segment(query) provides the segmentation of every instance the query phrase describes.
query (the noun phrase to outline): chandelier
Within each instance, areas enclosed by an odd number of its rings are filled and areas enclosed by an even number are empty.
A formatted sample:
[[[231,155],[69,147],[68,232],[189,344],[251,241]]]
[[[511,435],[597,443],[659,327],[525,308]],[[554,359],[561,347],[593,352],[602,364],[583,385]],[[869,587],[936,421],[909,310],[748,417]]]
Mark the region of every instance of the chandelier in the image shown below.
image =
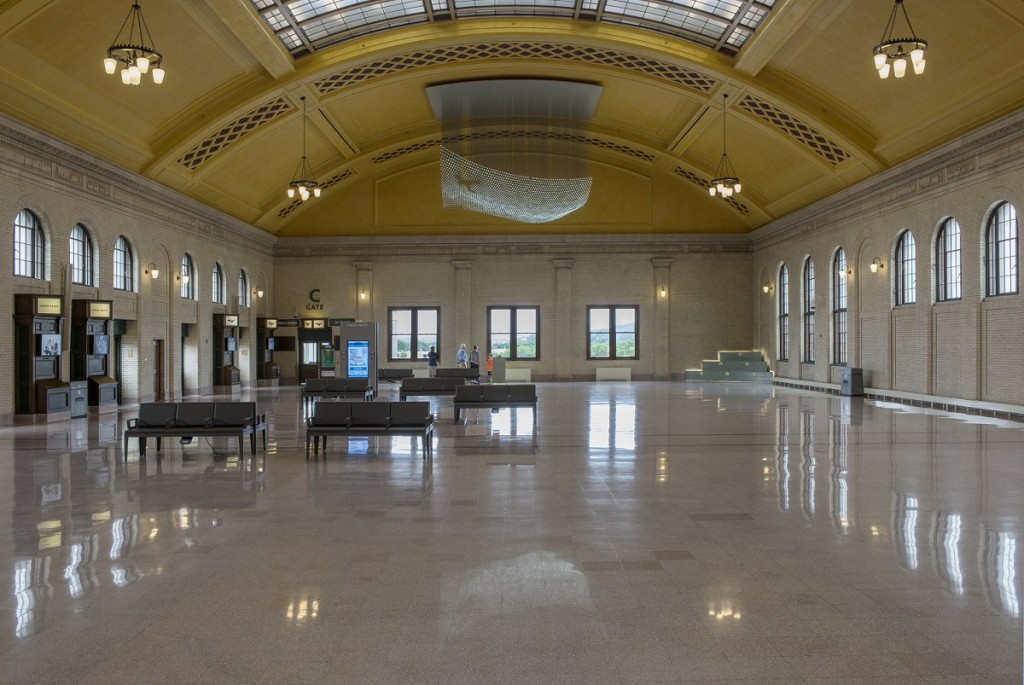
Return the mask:
[[[293,199],[297,193],[303,202],[309,199],[311,195],[319,198],[321,194],[321,188],[308,161],[306,153],[306,97],[302,95],[301,100],[303,104],[303,119],[302,156],[287,190],[287,196]]]
[[[919,75],[923,73],[925,66],[924,52],[928,49],[928,43],[915,35],[906,10],[903,0],[895,0],[894,6],[883,35],[881,42],[873,48],[874,64],[882,79],[887,79],[891,71],[896,78],[902,78],[906,74],[908,58],[912,65],[914,73]],[[910,34],[907,38],[893,38],[893,32],[898,10],[902,10],[903,16]]]
[[[107,74],[114,74],[119,63],[123,66],[120,72],[122,83],[126,85],[140,85],[142,74],[151,73],[154,83],[158,85],[163,82],[165,73],[161,66],[163,55],[151,46],[153,41],[138,3],[133,3],[130,10],[112,44],[107,51],[107,56],[104,60],[104,67]]]
[[[727,94],[723,94],[722,116],[723,136],[723,153],[714,172],[714,176],[709,183],[709,192],[712,197],[717,194],[724,198],[730,197],[734,194],[740,194],[742,187],[740,181],[728,158],[726,144],[726,104]]]

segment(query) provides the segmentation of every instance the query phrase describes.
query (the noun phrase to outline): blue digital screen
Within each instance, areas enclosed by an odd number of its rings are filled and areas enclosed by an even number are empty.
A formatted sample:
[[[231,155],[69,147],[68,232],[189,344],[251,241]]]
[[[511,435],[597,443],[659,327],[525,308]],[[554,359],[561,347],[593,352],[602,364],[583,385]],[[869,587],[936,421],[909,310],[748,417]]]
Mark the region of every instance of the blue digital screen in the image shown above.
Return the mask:
[[[365,340],[351,340],[347,342],[347,376],[350,378],[369,378],[369,341]]]

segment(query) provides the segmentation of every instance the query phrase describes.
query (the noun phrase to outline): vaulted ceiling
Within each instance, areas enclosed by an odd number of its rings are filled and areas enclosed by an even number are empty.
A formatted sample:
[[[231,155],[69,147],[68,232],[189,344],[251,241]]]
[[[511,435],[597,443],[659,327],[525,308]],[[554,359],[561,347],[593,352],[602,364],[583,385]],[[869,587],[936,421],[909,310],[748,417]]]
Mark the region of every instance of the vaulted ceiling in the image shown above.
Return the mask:
[[[929,42],[925,74],[880,80],[870,58],[893,7],[891,0],[396,0],[141,0],[155,46],[164,55],[165,83],[128,86],[104,73],[101,61],[132,3],[126,0],[0,0],[0,111],[278,236],[622,232],[745,233],[1024,106],[1024,3],[1019,0],[905,0],[914,31]],[[532,226],[440,207],[439,147],[443,134],[426,95],[429,85],[494,78],[560,79],[600,85],[600,99],[578,142],[595,181],[587,207],[551,223]],[[743,183],[743,193],[728,200],[709,196],[704,184],[713,176],[723,148],[722,97],[726,98],[728,155]],[[302,97],[306,97],[307,154],[324,194],[305,203],[285,196],[303,149]]]

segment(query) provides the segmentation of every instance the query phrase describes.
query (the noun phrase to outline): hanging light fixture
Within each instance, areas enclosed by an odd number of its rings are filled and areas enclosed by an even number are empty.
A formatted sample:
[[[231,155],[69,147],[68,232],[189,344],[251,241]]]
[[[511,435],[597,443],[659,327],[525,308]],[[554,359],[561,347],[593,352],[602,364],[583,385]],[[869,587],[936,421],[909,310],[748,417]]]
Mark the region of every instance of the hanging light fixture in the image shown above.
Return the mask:
[[[727,94],[723,94],[722,116],[723,134],[723,153],[715,171],[715,177],[710,180],[708,189],[711,196],[719,195],[725,199],[741,192],[742,186],[728,158],[726,144],[726,104]]]
[[[320,185],[316,180],[306,155],[306,98],[302,95],[301,100],[303,104],[303,133],[302,156],[294,175],[294,179],[289,184],[286,195],[290,198],[295,198],[296,192],[304,203],[311,196],[320,197],[321,191]]]
[[[912,65],[915,74],[922,74],[925,68],[924,52],[928,49],[928,43],[916,36],[908,16],[903,0],[895,0],[894,6],[883,35],[881,42],[873,48],[874,64],[882,79],[887,79],[891,71],[896,78],[902,78],[906,74],[908,59]],[[909,38],[894,38],[893,33],[897,15],[901,9],[904,19],[910,34]]]
[[[120,72],[123,85],[140,85],[142,74],[151,73],[154,83],[158,85],[163,82],[165,73],[161,66],[163,57],[155,48],[149,47],[153,42],[139,4],[133,3],[129,12],[113,42],[107,51],[107,56],[104,60],[104,67],[107,74],[114,74],[119,63],[123,66]]]

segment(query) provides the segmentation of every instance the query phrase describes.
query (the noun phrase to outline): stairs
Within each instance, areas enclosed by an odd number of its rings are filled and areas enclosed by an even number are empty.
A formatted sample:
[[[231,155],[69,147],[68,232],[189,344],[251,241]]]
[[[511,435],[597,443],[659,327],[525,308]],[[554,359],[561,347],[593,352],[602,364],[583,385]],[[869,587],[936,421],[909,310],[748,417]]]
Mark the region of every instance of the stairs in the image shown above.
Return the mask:
[[[703,360],[701,370],[684,370],[684,381],[719,382],[770,382],[773,377],[766,362],[762,360],[761,353],[757,351],[719,351],[717,360]]]

